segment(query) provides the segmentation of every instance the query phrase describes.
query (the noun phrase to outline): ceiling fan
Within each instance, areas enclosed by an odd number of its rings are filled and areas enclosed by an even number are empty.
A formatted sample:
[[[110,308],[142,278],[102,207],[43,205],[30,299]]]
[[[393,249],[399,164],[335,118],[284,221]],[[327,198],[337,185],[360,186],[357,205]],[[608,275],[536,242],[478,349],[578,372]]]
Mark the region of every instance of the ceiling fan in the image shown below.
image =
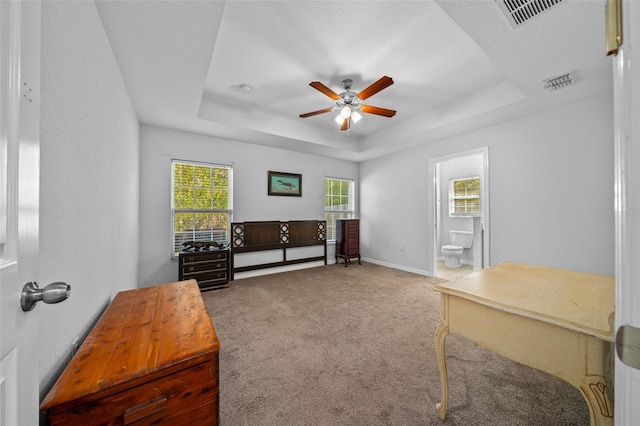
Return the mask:
[[[301,118],[305,118],[337,110],[341,111],[335,120],[340,126],[340,131],[349,131],[351,121],[357,123],[361,117],[359,111],[366,113],[378,115],[391,118],[396,114],[395,110],[388,109],[362,104],[363,101],[374,95],[384,89],[393,84],[393,79],[387,76],[384,76],[363,90],[357,93],[350,90],[354,80],[348,79],[342,80],[342,85],[345,91],[339,94],[336,93],[321,82],[311,82],[309,85],[334,100],[337,106],[323,109],[303,114],[299,114]]]

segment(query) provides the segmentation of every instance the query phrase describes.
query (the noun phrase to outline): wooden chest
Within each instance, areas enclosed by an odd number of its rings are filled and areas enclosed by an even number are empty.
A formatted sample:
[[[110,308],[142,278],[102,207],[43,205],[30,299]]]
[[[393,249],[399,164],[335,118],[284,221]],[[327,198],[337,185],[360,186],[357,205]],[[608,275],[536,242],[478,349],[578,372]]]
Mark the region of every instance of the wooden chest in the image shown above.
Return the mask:
[[[140,425],[159,424],[175,426],[217,425],[219,418],[218,354],[220,346],[213,326],[196,281],[190,280],[118,293],[43,401],[40,407],[49,425]]]

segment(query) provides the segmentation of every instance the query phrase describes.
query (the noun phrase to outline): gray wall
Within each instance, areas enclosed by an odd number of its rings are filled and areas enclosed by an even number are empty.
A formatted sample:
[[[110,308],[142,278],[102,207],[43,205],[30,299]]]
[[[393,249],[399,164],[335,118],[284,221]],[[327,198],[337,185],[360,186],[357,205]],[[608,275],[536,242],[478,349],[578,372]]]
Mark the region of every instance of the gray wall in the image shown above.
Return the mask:
[[[429,211],[430,181],[428,163],[430,159],[488,146],[490,174],[490,265],[507,260],[609,275],[614,274],[614,219],[610,214],[613,208],[613,109],[611,96],[591,100],[448,138],[385,157],[361,163],[360,174],[362,231],[361,236],[363,255],[378,262],[429,275],[433,273],[429,260],[433,257],[434,231],[427,225],[433,212]]]
[[[137,287],[138,245],[138,202],[139,127],[138,122],[93,2],[46,2],[42,3],[41,118],[40,259],[39,281],[43,285],[56,281],[65,281],[71,285],[71,297],[59,305],[38,305],[37,310],[40,317],[39,347],[41,394],[46,393],[71,356],[71,344],[76,336],[84,337],[111,298],[119,291]]]
[[[178,263],[170,259],[172,248],[171,233],[171,201],[170,196],[171,158],[233,165],[233,220],[237,222],[271,220],[303,220],[324,218],[324,176],[354,179],[357,186],[358,165],[352,162],[264,147],[250,144],[145,125],[141,127],[141,153],[140,180],[141,194],[140,217],[140,233],[141,243],[139,277],[140,286],[144,287],[161,283],[176,281],[178,277]],[[267,196],[267,174],[269,170],[302,174],[302,197]],[[275,270],[261,271],[268,274]]]

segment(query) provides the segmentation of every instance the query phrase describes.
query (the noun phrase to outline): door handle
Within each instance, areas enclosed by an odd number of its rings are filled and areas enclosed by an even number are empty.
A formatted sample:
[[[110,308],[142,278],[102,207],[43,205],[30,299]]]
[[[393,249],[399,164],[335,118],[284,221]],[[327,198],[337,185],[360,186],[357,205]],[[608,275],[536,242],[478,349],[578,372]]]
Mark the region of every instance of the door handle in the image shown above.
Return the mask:
[[[69,297],[71,292],[70,287],[67,283],[61,282],[56,282],[48,285],[42,289],[39,288],[36,282],[28,282],[23,287],[21,295],[21,307],[24,312],[29,311],[33,309],[38,301],[42,301],[48,304],[58,303],[64,301]]]
[[[630,366],[637,369],[640,369],[640,328],[637,328],[630,325],[624,325],[619,328],[617,332],[615,341],[616,345],[616,351],[621,361]]]

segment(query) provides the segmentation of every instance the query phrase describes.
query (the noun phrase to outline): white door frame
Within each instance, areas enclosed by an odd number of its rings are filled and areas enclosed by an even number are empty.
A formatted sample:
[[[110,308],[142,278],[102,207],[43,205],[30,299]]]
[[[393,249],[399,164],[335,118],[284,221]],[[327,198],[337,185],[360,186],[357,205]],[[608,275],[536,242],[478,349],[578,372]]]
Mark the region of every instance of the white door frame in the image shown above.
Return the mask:
[[[640,4],[635,0],[623,0],[623,42],[613,61],[614,89],[615,173],[615,245],[616,307],[615,322],[616,332],[622,325],[629,325],[640,328],[640,248],[640,186],[640,126],[638,118],[640,114],[640,67],[637,62],[640,58]],[[640,371],[624,364],[616,355],[615,366],[615,386],[614,423],[621,426],[637,424],[640,417]]]
[[[430,256],[427,270],[432,272],[433,277],[437,276],[437,266],[438,250],[437,246],[438,226],[438,210],[439,206],[438,193],[439,178],[438,169],[440,163],[464,157],[481,155],[483,160],[483,171],[481,179],[481,197],[480,206],[482,212],[483,238],[483,257],[482,268],[490,267],[490,221],[489,170],[489,146],[483,147],[462,152],[454,153],[429,159],[428,164],[428,170],[430,182],[429,187],[429,213],[428,217],[429,225],[428,227],[430,235],[426,238],[431,242],[432,256]]]

